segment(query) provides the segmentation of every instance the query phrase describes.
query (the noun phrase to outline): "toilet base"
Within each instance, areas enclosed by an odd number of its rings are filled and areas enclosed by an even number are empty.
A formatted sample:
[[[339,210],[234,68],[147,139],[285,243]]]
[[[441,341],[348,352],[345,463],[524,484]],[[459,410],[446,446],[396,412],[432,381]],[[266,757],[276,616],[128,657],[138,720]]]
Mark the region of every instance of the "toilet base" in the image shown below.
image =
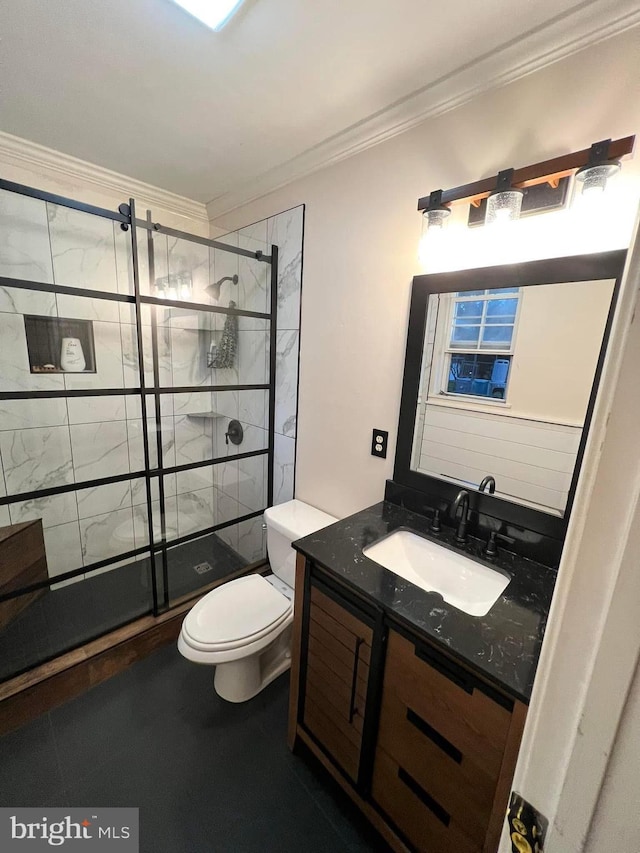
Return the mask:
[[[244,702],[253,698],[279,676],[288,670],[291,664],[291,643],[292,627],[290,624],[276,640],[259,653],[234,661],[217,665],[214,677],[214,687],[217,694],[228,702],[237,703]]]

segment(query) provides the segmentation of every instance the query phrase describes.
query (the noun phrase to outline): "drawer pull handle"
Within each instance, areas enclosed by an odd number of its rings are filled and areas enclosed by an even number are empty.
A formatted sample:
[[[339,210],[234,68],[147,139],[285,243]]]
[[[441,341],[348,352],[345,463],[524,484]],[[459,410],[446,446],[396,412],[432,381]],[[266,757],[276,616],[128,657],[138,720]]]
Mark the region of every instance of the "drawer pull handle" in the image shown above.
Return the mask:
[[[450,814],[417,783],[403,768],[398,767],[398,777],[412,792],[434,815],[437,819],[447,827],[450,825]]]
[[[443,736],[412,710],[407,707],[406,720],[410,723],[433,742],[437,746],[458,764],[461,764],[463,756],[461,752]]]
[[[359,653],[361,645],[364,643],[364,639],[358,638],[356,640],[354,655],[354,663],[349,711],[349,724],[352,724],[356,711],[355,705],[359,659]]]

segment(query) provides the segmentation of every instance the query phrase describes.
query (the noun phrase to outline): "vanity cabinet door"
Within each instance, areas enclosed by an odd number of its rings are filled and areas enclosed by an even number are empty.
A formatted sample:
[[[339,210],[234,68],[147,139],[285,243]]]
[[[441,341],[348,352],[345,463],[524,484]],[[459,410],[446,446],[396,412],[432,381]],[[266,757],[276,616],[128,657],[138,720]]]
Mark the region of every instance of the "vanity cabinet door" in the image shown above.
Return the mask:
[[[504,774],[505,753],[512,729],[513,703],[500,697],[492,698],[481,689],[477,679],[429,647],[415,644],[392,629],[389,633],[381,710],[372,786],[372,798],[413,847],[425,853],[478,853],[489,850],[487,839],[493,821],[498,785]]]
[[[303,725],[330,756],[355,783],[358,779],[366,698],[368,685],[373,630],[350,611],[312,583],[309,604],[308,637],[304,693]]]

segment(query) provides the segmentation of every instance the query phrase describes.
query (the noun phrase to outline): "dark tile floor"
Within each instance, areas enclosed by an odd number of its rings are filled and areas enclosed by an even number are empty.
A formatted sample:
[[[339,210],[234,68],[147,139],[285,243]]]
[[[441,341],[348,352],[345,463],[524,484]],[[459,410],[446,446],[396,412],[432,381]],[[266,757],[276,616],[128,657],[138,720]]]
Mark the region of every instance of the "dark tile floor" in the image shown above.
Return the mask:
[[[139,561],[98,574],[92,575],[81,581],[56,589],[46,591],[0,631],[0,682],[150,612],[152,608],[152,597],[149,561]],[[218,579],[222,578],[247,565],[247,561],[215,535],[215,533],[168,550],[168,581],[170,599],[174,600]],[[198,575],[193,566],[208,562],[212,570]],[[159,582],[161,586],[161,560],[157,558]]]
[[[140,807],[141,853],[346,853],[388,850],[385,844],[364,823],[355,809],[314,761],[291,755],[286,746],[288,677],[284,675],[249,703],[234,705],[222,701],[213,690],[211,669],[185,661],[171,644],[76,699],[0,739],[0,806],[85,807],[129,806]]]

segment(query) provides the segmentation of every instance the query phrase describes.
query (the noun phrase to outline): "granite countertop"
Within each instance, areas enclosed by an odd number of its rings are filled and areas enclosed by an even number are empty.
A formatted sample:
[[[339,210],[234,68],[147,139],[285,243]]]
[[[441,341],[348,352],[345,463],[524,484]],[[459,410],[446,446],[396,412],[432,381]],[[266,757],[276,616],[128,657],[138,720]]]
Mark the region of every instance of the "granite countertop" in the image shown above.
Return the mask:
[[[486,616],[471,616],[447,603],[437,594],[424,591],[364,556],[363,549],[380,538],[400,528],[408,528],[459,553],[460,547],[454,545],[454,530],[443,526],[443,533],[436,539],[429,531],[430,520],[389,502],[381,502],[294,542],[292,546],[317,564],[328,570],[370,601],[382,607],[389,616],[420,632],[520,701],[529,702],[557,571],[499,548],[497,559],[489,563],[480,558],[485,542],[469,537],[464,553],[510,574],[512,580]]]

